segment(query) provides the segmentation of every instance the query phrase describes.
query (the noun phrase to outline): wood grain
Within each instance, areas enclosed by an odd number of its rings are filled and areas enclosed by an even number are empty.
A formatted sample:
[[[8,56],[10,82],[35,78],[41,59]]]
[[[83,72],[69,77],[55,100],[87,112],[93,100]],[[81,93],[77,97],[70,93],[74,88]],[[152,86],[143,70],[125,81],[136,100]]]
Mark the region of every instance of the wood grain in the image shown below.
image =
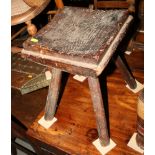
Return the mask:
[[[59,94],[61,82],[61,77],[62,73],[61,70],[53,68],[52,72],[52,76],[51,81],[50,83],[47,97],[45,111],[45,115],[44,117],[46,121],[51,120],[54,118],[55,113],[57,105]]]
[[[47,144],[62,150],[69,154],[92,155],[100,155],[96,149],[91,143],[98,137],[95,119],[95,115],[93,111],[92,103],[90,93],[88,86],[87,80],[82,83],[76,81],[70,76],[64,91],[59,107],[57,111],[56,116],[58,120],[54,125],[47,130],[40,126],[37,122],[42,116],[44,112],[43,111],[39,114],[37,119],[31,126],[28,131],[28,135],[43,142],[45,144]],[[121,74],[116,70],[115,73],[108,76],[107,81],[108,81],[107,85],[109,94],[108,97],[109,103],[108,108],[109,106],[110,134],[111,138],[117,143],[117,147],[108,153],[110,155],[126,154],[131,155],[141,155],[127,146],[127,144],[132,135],[136,130],[136,124],[137,116],[136,111],[138,94],[134,94],[129,90],[125,86],[125,82],[121,78]],[[143,82],[143,72],[137,72],[133,74],[139,82]],[[103,83],[101,81],[101,88]]]
[[[110,9],[108,8],[117,9],[124,8],[128,8],[128,11],[131,13],[135,13],[135,0],[103,0],[97,1],[99,0],[94,0],[94,5],[95,9],[101,9],[105,8],[103,9],[107,8]]]
[[[97,78],[88,77],[88,80],[90,91],[91,96],[94,110],[96,118],[98,134],[100,142],[101,145],[104,146],[108,146],[110,142],[109,134],[108,133],[107,122],[105,112],[104,105],[102,97],[102,95],[100,87],[99,79]]]

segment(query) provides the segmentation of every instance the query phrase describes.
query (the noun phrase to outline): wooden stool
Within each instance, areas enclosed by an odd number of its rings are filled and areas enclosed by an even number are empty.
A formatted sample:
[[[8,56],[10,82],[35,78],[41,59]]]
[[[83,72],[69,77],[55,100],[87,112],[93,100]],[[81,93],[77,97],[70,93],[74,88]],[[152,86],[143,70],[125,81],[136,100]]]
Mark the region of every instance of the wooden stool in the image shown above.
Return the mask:
[[[89,88],[90,88],[93,105],[96,116],[96,118],[98,133],[101,145],[106,146],[109,144],[109,138],[104,107],[98,77],[103,71],[106,67],[108,63],[111,59],[118,46],[122,40],[126,33],[129,26],[132,21],[133,17],[129,15],[127,10],[92,10],[84,8],[68,7],[64,7],[61,13],[56,15],[55,16],[52,21],[39,31],[34,37],[37,41],[35,42],[29,38],[24,44],[24,49],[22,52],[23,56],[24,56],[31,60],[48,66],[53,67],[52,72],[53,76],[50,84],[46,103],[45,114],[45,120],[52,120],[55,114],[59,92],[62,71],[64,71],[73,74],[77,74],[82,75],[88,77]],[[120,57],[118,57],[116,65],[119,67],[122,73],[125,80],[132,89],[136,88],[136,83]]]

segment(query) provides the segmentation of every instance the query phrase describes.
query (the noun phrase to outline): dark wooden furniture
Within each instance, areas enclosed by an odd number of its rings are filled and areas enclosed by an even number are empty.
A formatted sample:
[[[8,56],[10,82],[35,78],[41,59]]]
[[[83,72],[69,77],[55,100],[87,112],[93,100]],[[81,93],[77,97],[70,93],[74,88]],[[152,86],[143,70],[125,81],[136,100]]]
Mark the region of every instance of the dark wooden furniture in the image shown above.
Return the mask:
[[[16,155],[17,151],[16,149],[19,148],[17,149],[21,150],[30,155],[37,154],[33,152],[24,147],[16,142],[16,138],[22,139],[22,140],[31,144],[32,145],[29,139],[26,134],[26,132],[29,127],[34,121],[39,113],[41,112],[44,107],[46,99],[47,92],[47,88],[45,88],[40,90],[29,94],[23,95],[21,95],[21,94],[18,90],[12,89],[11,94],[11,144],[12,148],[11,151],[13,155]],[[33,145],[34,150],[37,152],[37,146]],[[37,95],[37,99],[35,101],[34,99]]]
[[[126,8],[131,12],[135,12],[135,0],[94,0],[94,5],[95,9],[100,8],[109,8],[113,9],[120,8]]]
[[[106,146],[109,144],[109,136],[107,126],[105,112],[98,77],[103,71],[106,67],[108,63],[111,59],[118,46],[121,42],[126,33],[128,28],[131,23],[133,18],[127,10],[92,10],[84,8],[68,7],[64,7],[60,14],[55,15],[52,21],[43,28],[34,36],[38,41],[37,43],[32,42],[30,37],[24,44],[24,49],[26,49],[22,51],[23,56],[24,56],[31,60],[48,66],[53,67],[52,72],[53,77],[50,84],[46,103],[45,114],[45,118],[47,121],[53,119],[55,112],[58,98],[61,79],[61,72],[65,71],[72,74],[79,74],[85,76],[87,76],[95,113],[96,114],[96,118],[98,133],[101,145]],[[134,79],[131,75],[127,68],[124,64],[120,56],[118,56],[116,63],[122,73],[125,80],[132,89],[136,88],[136,83]]]
[[[126,50],[133,52],[129,55],[125,55],[126,58],[131,69],[134,70],[144,70],[144,0],[139,0],[137,5],[136,18],[134,26],[135,24],[135,31],[133,37],[132,37],[128,46],[128,49]],[[142,60],[137,62],[137,59],[134,59],[138,57]]]

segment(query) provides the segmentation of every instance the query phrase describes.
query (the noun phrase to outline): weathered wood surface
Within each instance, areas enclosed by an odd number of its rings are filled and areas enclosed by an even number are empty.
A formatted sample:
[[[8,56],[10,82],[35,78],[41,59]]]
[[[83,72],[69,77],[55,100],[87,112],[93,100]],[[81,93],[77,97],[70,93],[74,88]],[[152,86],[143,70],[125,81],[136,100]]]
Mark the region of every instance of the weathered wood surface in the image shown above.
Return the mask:
[[[57,105],[57,103],[59,95],[60,88],[61,82],[61,77],[62,73],[61,70],[53,68],[52,71],[52,76],[51,81],[49,85],[49,88],[46,102],[45,113],[45,117],[44,115],[45,120],[52,120],[54,117]]]
[[[82,9],[68,8],[63,9],[63,13],[53,20],[51,25],[51,29],[44,34],[41,39],[42,39],[41,44],[46,44],[46,45],[50,50],[57,51],[61,53],[65,53],[68,55],[81,55],[83,56],[91,54],[91,55],[95,56],[100,48],[105,44],[105,46],[109,44],[113,38],[117,33],[117,29],[120,29],[120,25],[117,26],[119,27],[115,27],[121,20],[126,18],[126,11],[119,10],[101,11],[95,11]]]
[[[97,125],[98,134],[100,142],[102,146],[106,146],[109,145],[110,141],[109,134],[108,135],[108,130],[106,118],[104,106],[103,102],[102,95],[100,87],[99,79],[97,78],[88,77],[88,80],[90,91],[93,104],[93,108],[95,113]]]
[[[11,87],[17,89],[23,94],[31,92],[44,87],[48,86],[50,81],[46,79],[45,72],[49,69],[46,67],[41,65],[37,65],[39,64],[26,60],[28,59],[23,59],[20,54],[15,54],[11,55]]]
[[[26,57],[31,60],[42,64],[52,66],[66,71],[75,74],[81,74],[85,76],[89,76],[89,75],[93,76],[97,76],[100,75],[103,70],[106,66],[110,60],[117,47],[123,38],[127,30],[127,29],[131,22],[133,18],[132,16],[129,16],[125,22],[121,29],[105,53],[103,50],[104,56],[99,58],[102,60],[98,63],[100,64],[87,63],[85,58],[78,57],[80,59],[76,60],[77,56],[71,57],[67,55],[68,56],[64,57],[60,54],[56,54],[58,55],[52,53],[52,55],[47,52],[50,52],[42,48],[40,50],[35,46],[31,45],[28,43],[26,43],[25,48],[26,48],[32,51],[24,50],[22,50],[22,53],[24,57]],[[73,67],[73,72],[72,70]],[[76,71],[77,68],[77,73]]]
[[[56,68],[60,68],[63,71],[73,74],[77,74],[87,76],[91,76],[96,77],[96,71],[89,68],[92,66],[91,64],[90,67],[88,63],[86,66],[87,67],[78,66],[70,64],[64,62],[63,63],[64,59],[59,59],[59,61],[57,60],[58,61],[53,61],[45,59],[43,59],[40,57],[35,57],[30,54],[29,55],[25,54],[26,53],[22,51],[22,57],[26,58],[34,62],[36,62],[43,65],[51,67],[51,66]],[[81,65],[80,61],[79,63],[76,63],[80,65]],[[97,67],[93,65],[93,67],[93,68]],[[85,63],[83,64],[85,65]]]
[[[60,149],[70,154],[91,155],[101,155],[91,143],[98,138],[96,123],[90,93],[87,81],[81,83],[69,77],[68,81],[59,106],[56,116],[58,120],[54,125],[47,130],[40,126],[37,122],[43,115],[44,113],[42,112],[31,126],[29,129],[28,134],[33,137],[39,140],[43,143],[42,147],[47,144],[58,149]],[[109,107],[110,129],[110,135],[113,140],[117,143],[117,147],[116,147],[106,155],[117,155],[121,154],[134,155],[141,155],[135,151],[127,146],[128,141],[136,130],[136,126],[137,114],[136,110],[137,104],[137,94],[134,94],[125,87],[119,71],[116,71],[115,73],[109,76],[107,80],[108,92]],[[134,76],[135,76],[137,80],[143,83],[143,72],[134,72]],[[101,86],[102,88],[102,81]]]
[[[65,57],[60,54],[50,53],[50,54],[44,49],[43,48],[39,49],[35,45],[33,46],[32,44],[26,43],[25,48],[26,48],[32,51],[29,51],[24,49],[22,52],[23,56],[26,57],[31,60],[42,64],[52,66],[58,68],[59,68],[70,73],[76,74],[80,74],[86,76],[97,76],[101,74],[101,73],[107,65],[111,58],[117,48],[117,47],[123,38],[127,30],[127,29],[131,22],[133,18],[132,16],[129,16],[113,41],[105,53],[102,51],[105,54],[103,55],[105,56],[98,58],[102,60],[98,63],[100,64],[95,64],[86,61],[86,58],[74,56],[75,57],[66,55]]]
[[[38,43],[34,43],[29,40],[24,43],[24,48],[28,50],[32,50],[36,52],[40,53],[44,55],[50,55],[62,57],[66,56],[68,59],[69,55],[71,59],[77,59],[82,61],[98,62],[102,57],[112,42],[124,23],[128,16],[127,10],[92,10],[83,8],[69,7],[64,7],[62,14],[57,14],[49,24],[45,27],[34,37],[38,39]]]

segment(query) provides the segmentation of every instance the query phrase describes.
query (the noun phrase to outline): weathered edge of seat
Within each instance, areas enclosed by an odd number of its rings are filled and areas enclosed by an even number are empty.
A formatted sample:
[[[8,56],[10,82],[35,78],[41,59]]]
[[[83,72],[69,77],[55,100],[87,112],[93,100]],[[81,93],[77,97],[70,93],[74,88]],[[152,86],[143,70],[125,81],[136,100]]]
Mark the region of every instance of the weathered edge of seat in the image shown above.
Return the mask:
[[[23,57],[25,57],[30,60],[45,65],[57,68],[59,68],[64,71],[66,71],[72,74],[77,74],[85,76],[92,76],[94,77],[99,76],[107,65],[114,52],[115,52],[119,44],[122,40],[125,35],[128,28],[133,18],[130,14],[127,19],[111,44],[105,54],[101,60],[98,64],[87,63],[83,61],[79,61],[63,58],[50,55],[46,55],[40,52],[41,53],[30,51],[23,49],[21,53],[22,53]]]

